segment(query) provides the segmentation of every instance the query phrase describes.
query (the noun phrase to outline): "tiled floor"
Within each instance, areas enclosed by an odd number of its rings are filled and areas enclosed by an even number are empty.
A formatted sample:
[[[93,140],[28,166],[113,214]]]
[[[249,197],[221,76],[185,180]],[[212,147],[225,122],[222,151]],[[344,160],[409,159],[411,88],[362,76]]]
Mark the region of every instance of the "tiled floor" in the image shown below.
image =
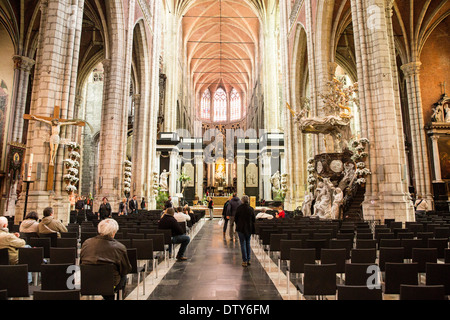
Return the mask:
[[[260,300],[281,300],[282,298],[272,281],[253,253],[250,267],[244,268],[242,264],[239,241],[223,240],[222,229],[218,224],[218,220],[211,221],[206,220],[203,227],[196,235],[189,245],[186,254],[189,260],[185,262],[175,262],[149,296],[148,300]]]

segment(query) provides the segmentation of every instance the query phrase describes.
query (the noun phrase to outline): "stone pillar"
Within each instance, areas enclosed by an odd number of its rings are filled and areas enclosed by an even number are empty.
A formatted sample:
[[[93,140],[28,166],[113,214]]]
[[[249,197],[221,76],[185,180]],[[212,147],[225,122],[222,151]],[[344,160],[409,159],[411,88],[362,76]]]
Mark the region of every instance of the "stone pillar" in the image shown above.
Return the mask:
[[[14,118],[13,127],[12,141],[17,142],[22,142],[23,128],[24,122],[23,115],[25,112],[26,102],[28,90],[30,74],[31,69],[35,65],[35,61],[27,57],[21,56],[13,56],[14,65],[16,70],[16,74],[18,78],[17,85],[17,89],[15,103],[15,114]]]
[[[242,197],[245,193],[245,183],[244,185],[245,179],[245,155],[239,155],[236,157],[237,165],[237,173],[236,171],[237,179],[237,188],[236,192],[238,197]]]
[[[178,169],[177,171],[178,163],[178,155],[179,155],[177,151],[170,151],[169,154],[170,158],[169,169],[170,173],[169,180],[169,195],[174,196],[177,192],[177,187]]]
[[[41,18],[37,46],[36,61],[30,112],[35,115],[52,116],[55,106],[61,106],[61,116],[67,118],[74,106],[76,74],[78,70],[78,48],[75,36],[81,28],[81,20],[80,15],[83,11],[84,1],[72,0],[42,0],[40,4]],[[34,154],[32,178],[35,182],[31,185],[28,202],[28,211],[34,210],[41,214],[44,207],[53,206],[55,210],[55,218],[68,222],[70,205],[66,194],[61,194],[61,181],[57,179],[62,178],[61,173],[64,147],[60,146],[58,152],[56,171],[56,181],[54,191],[47,191],[47,175],[49,168],[50,149],[49,144],[44,138],[50,136],[51,129],[49,125],[31,120],[28,127],[27,142],[27,154],[25,162],[29,161],[29,155]],[[24,203],[23,197],[19,202],[15,221],[21,221]],[[66,139],[66,128],[62,127],[60,136]],[[20,135],[20,127],[17,128],[16,135]]]
[[[199,200],[203,199],[203,190],[204,164],[204,156],[202,155],[196,155],[195,157],[194,155],[195,173],[196,173],[195,178],[195,193]]]
[[[167,77],[166,88],[166,94],[164,110],[164,132],[176,132],[176,120],[179,115],[176,114],[179,84],[178,73],[179,64],[178,57],[180,50],[178,47],[179,39],[179,19],[176,13],[176,9],[172,8],[170,12],[166,12],[166,16],[164,38],[165,36],[164,42],[165,46],[164,51],[164,59],[166,71],[165,73]]]
[[[132,96],[133,100],[135,114],[135,118],[133,132],[132,166],[132,186],[136,185],[136,190],[132,189],[132,194],[135,194],[140,200],[144,194],[144,185],[146,182],[146,174],[145,156],[149,153],[146,147],[145,122],[146,117],[144,116],[145,112],[145,100],[142,106],[141,102],[143,98],[141,94],[136,94]]]
[[[426,135],[424,129],[424,125],[420,81],[420,72],[421,62],[413,62],[403,65],[401,68],[405,75],[408,95],[408,103],[410,118],[414,168],[414,176],[416,191],[416,193],[422,195],[429,203],[433,202],[430,177],[430,171],[428,159],[426,140]]]
[[[262,26],[264,34],[263,49],[263,71],[262,75],[263,79],[264,97],[264,104],[265,108],[264,115],[264,123],[266,131],[278,131],[281,127],[279,111],[279,94],[278,57],[277,16],[277,10],[272,10],[265,13]],[[271,8],[277,5],[274,0],[269,0],[268,4]]]
[[[437,135],[431,135],[430,138],[432,142],[433,162],[434,166],[435,180],[434,182],[442,182],[441,171],[440,161],[438,144],[439,136]]]
[[[271,164],[271,152],[266,152],[262,155],[263,175],[263,189],[264,191],[263,196],[266,201],[271,201],[272,199],[272,186],[270,180],[272,175]]]
[[[363,213],[365,219],[378,219],[383,220],[391,217],[397,221],[414,221],[414,211],[409,196],[407,182],[403,174],[403,167],[406,157],[400,127],[402,123],[396,108],[399,104],[394,91],[395,81],[395,73],[393,69],[391,40],[387,22],[388,16],[387,4],[385,0],[351,0],[352,18],[355,35],[355,46],[361,109],[362,136],[370,140],[368,168],[373,172],[367,181],[365,201],[363,203]]]

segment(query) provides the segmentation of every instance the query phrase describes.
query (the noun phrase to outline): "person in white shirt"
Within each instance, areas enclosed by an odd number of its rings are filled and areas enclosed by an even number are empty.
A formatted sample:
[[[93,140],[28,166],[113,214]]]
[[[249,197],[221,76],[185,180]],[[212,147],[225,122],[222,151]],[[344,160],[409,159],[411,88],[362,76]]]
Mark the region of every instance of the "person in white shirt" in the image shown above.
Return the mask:
[[[264,208],[263,207],[262,211],[257,214],[256,217],[257,220],[262,219],[266,219],[270,220],[274,218],[274,216],[270,214],[267,214],[266,211],[268,209]]]
[[[428,208],[428,204],[426,200],[421,197],[423,196],[419,195],[418,195],[417,199],[414,205],[415,209],[416,217],[416,219],[421,217],[425,215]]]
[[[188,230],[187,221],[191,221],[191,217],[187,214],[184,213],[182,207],[177,207],[176,212],[174,215],[174,218],[179,222],[184,222],[186,225],[186,230]]]

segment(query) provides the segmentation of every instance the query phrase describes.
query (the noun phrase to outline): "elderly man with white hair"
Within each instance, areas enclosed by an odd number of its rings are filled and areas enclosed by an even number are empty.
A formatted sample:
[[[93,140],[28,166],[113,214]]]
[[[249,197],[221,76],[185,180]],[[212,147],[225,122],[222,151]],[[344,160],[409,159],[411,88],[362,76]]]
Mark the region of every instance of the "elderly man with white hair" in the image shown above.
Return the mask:
[[[2,216],[0,219],[0,249],[7,248],[9,255],[9,262],[12,266],[18,263],[18,249],[26,246],[25,240],[19,238],[19,233],[9,233],[8,226],[8,219]]]
[[[127,255],[127,250],[125,246],[114,239],[115,235],[119,228],[118,223],[113,219],[104,219],[98,225],[98,236],[85,240],[81,249],[81,264],[86,265],[91,265],[114,264],[114,274],[115,290],[116,292],[123,289],[126,284],[126,276],[132,269],[132,268]],[[103,297],[106,299],[114,299],[114,297]]]

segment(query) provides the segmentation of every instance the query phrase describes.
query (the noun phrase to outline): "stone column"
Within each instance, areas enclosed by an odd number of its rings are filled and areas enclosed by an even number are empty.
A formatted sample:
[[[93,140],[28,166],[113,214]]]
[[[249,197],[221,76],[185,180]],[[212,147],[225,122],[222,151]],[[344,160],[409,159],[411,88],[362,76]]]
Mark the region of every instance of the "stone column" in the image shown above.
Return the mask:
[[[35,61],[27,57],[23,56],[17,56],[17,55],[13,57],[14,65],[16,70],[16,74],[18,78],[17,85],[17,89],[15,103],[15,113],[13,125],[14,125],[13,130],[12,141],[17,142],[22,142],[23,128],[24,123],[23,114],[25,113],[26,101],[28,90],[31,69],[35,65]]]
[[[135,114],[135,118],[133,132],[132,166],[132,187],[135,183],[136,187],[136,191],[132,189],[132,193],[137,195],[138,198],[142,198],[144,193],[145,173],[146,173],[144,160],[147,153],[146,143],[146,139],[144,127],[145,125],[142,120],[146,118],[144,115],[145,102],[143,107],[141,104],[142,96],[141,94],[136,94],[132,97],[134,106]]]
[[[414,176],[416,191],[417,194],[421,194],[428,202],[432,203],[433,201],[431,186],[429,165],[427,152],[426,137],[424,126],[420,81],[420,72],[421,62],[413,62],[401,66],[401,68],[405,74],[408,97],[408,103],[411,127],[412,147],[414,166]]]
[[[245,179],[245,155],[239,155],[236,157],[237,165],[237,173],[236,171],[237,179],[237,188],[236,192],[238,197],[242,197],[244,195],[245,191],[245,183],[244,185]]]
[[[393,218],[402,222],[414,220],[414,210],[409,198],[407,182],[403,175],[402,167],[405,163],[405,149],[403,145],[403,137],[400,133],[401,120],[397,108],[399,104],[394,91],[395,81],[395,73],[393,69],[391,40],[387,21],[388,17],[386,0],[351,0],[352,18],[355,35],[355,46],[361,109],[362,136],[370,140],[368,168],[374,173],[367,180],[365,201],[363,203],[363,213],[365,219],[382,219]]]
[[[439,138],[439,136],[437,135],[432,135],[430,136],[432,143],[433,160],[435,175],[435,181],[433,182],[442,182],[441,171],[438,142]]]
[[[40,4],[41,18],[37,46],[35,74],[31,102],[30,112],[35,115],[52,116],[55,106],[61,106],[61,116],[66,118],[74,108],[75,82],[74,76],[77,72],[78,64],[78,52],[77,43],[74,36],[81,26],[80,12],[83,11],[84,1],[72,0],[42,0]],[[28,129],[27,142],[27,152],[26,161],[28,161],[30,153],[34,155],[32,178],[35,182],[30,189],[28,205],[28,211],[34,210],[41,214],[44,207],[53,206],[55,210],[55,218],[68,222],[70,206],[66,193],[61,195],[61,184],[58,178],[62,178],[61,173],[64,146],[59,146],[56,170],[56,181],[54,191],[47,191],[47,175],[49,168],[50,149],[49,144],[44,137],[49,137],[51,130],[50,125],[30,120]],[[16,221],[20,221],[23,210],[18,209]],[[60,137],[66,138],[66,128],[62,127]],[[20,199],[18,206],[23,209],[24,200]],[[20,135],[19,130],[15,133]]]
[[[170,173],[169,180],[169,195],[174,196],[177,192],[177,187],[178,169],[177,171],[178,163],[178,155],[179,155],[177,151],[170,151],[169,154],[170,158],[169,169]]]
[[[196,155],[195,157],[194,155],[195,173],[195,193],[198,197],[198,198],[200,202],[202,198],[203,200],[203,190],[204,166],[204,157],[201,155]]]
[[[265,200],[267,201],[271,201],[272,199],[272,186],[270,181],[271,175],[272,177],[271,162],[271,154],[270,152],[266,152],[262,155],[263,169],[263,188],[264,192],[263,195]]]
[[[165,36],[164,42],[165,46],[164,51],[164,59],[167,79],[166,86],[166,94],[164,110],[164,132],[175,132],[176,128],[176,120],[179,115],[176,114],[177,101],[179,84],[178,73],[179,64],[178,57],[180,50],[178,47],[179,39],[179,19],[175,8],[171,8],[171,12],[166,12],[166,16],[164,38]]]

